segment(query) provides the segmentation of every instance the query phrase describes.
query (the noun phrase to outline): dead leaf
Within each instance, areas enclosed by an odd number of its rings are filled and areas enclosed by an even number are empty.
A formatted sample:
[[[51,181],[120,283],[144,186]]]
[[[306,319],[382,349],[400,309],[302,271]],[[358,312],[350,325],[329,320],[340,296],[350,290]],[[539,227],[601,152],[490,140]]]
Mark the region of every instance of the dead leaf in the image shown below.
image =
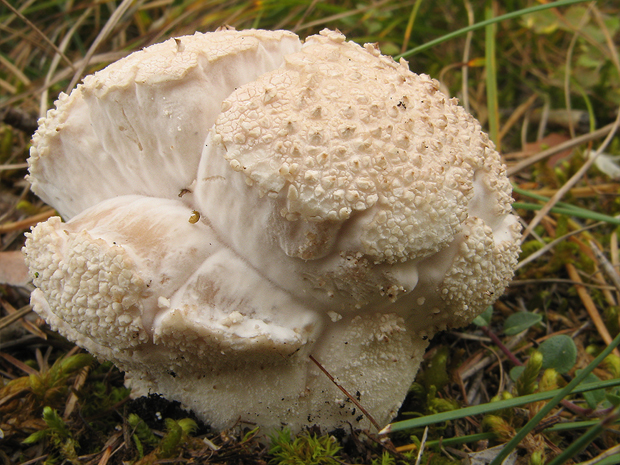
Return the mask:
[[[0,253],[0,284],[4,284],[14,286],[25,286],[30,280],[28,272],[28,268],[25,263],[24,257],[21,251],[5,251]]]

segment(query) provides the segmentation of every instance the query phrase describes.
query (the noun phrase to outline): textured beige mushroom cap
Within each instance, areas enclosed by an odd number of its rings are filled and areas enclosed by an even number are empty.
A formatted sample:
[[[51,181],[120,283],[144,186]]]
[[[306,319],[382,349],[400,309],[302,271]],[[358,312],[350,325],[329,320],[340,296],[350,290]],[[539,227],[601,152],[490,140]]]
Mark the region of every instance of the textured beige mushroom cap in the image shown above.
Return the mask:
[[[439,328],[465,324],[501,293],[511,278],[518,251],[519,224],[511,211],[511,187],[498,153],[478,122],[439,90],[439,84],[427,76],[411,73],[404,61],[396,63],[369,44],[363,48],[333,31],[308,38],[300,52],[287,56],[283,66],[238,89],[224,101],[222,110],[207,140],[197,179],[196,201],[202,211],[223,212],[211,215],[212,226],[227,237],[227,242],[275,282],[327,312],[397,311],[416,328],[433,333]],[[246,230],[260,231],[247,237]]]
[[[240,89],[223,102],[223,111],[214,128],[213,143],[225,149],[221,152],[234,170],[242,172],[261,196],[266,194],[282,200],[279,215],[289,221],[304,220],[315,223],[331,222],[338,225],[349,218],[364,216],[353,221],[360,224],[359,251],[380,261],[396,262],[425,257],[440,250],[452,241],[468,214],[468,205],[473,197],[474,176],[491,171],[498,184],[488,187],[497,203],[490,214],[501,216],[510,212],[511,186],[501,172],[501,164],[492,144],[477,122],[452,100],[440,92],[436,81],[411,73],[404,61],[400,64],[384,56],[372,45],[361,48],[333,31],[307,39],[302,52],[287,56],[285,66],[267,74]],[[317,258],[306,250],[303,258]]]
[[[222,100],[238,87],[279,66],[284,56],[298,50],[301,45],[297,36],[287,31],[236,30],[221,30],[215,33],[200,33],[168,40],[136,52],[90,76],[68,95],[61,94],[54,109],[48,111],[47,116],[39,121],[39,128],[34,136],[29,160],[31,189],[67,219],[101,201],[114,196],[134,194],[174,198],[195,179],[201,151],[207,132],[219,113]]]

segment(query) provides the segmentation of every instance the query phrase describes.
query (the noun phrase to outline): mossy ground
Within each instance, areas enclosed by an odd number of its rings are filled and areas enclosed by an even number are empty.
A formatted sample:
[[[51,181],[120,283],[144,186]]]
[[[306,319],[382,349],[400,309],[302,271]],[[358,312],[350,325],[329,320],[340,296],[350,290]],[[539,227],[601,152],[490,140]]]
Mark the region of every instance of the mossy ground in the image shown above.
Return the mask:
[[[0,2],[0,171],[0,307],[0,463],[81,463],[85,464],[158,463],[366,463],[380,464],[415,463],[422,442],[427,446],[418,464],[458,462],[470,454],[507,441],[544,405],[540,402],[494,412],[484,410],[489,401],[562,387],[599,354],[620,331],[617,219],[620,210],[620,174],[612,168],[613,158],[580,173],[590,154],[602,145],[620,107],[620,6],[615,2],[579,3],[510,19],[446,41],[408,57],[411,69],[439,79],[446,93],[456,97],[483,123],[502,152],[517,190],[515,207],[531,231],[523,245],[522,259],[541,254],[519,269],[514,282],[486,319],[460,331],[443,333],[433,340],[424,365],[397,420],[456,410],[467,405],[482,405],[479,414],[430,425],[424,440],[424,429],[405,430],[382,438],[374,431],[338,431],[328,435],[313,428],[294,439],[284,433],[265,446],[261,433],[244,424],[227,432],[214,432],[176,405],[157,397],[130,400],[120,373],[109,363],[100,364],[53,333],[27,309],[30,287],[23,275],[18,252],[27,228],[53,213],[29,192],[25,179],[29,142],[38,117],[70,83],[84,56],[92,57],[81,75],[95,71],[131,51],[172,36],[211,30],[226,24],[241,28],[291,29],[304,37],[327,27],[339,29],[355,42],[377,42],[385,54],[398,55],[470,24],[539,4],[533,1],[301,1],[238,1],[148,0],[125,2],[72,0]],[[520,463],[544,464],[573,444],[584,444],[572,460],[610,463],[620,453],[616,406],[620,398],[617,386],[585,395],[571,395],[526,436],[518,450]],[[620,378],[620,359],[614,354],[592,372],[600,380]],[[537,348],[549,361],[559,349],[575,356],[569,366],[539,364]],[[534,155],[572,140],[577,143],[529,166],[522,163]],[[578,422],[607,418],[599,433],[589,441]],[[541,206],[565,187],[558,210],[536,215]],[[605,143],[605,155],[620,155],[620,142],[616,136]],[[555,348],[544,341],[567,334],[574,345]],[[505,320],[518,312],[528,312],[522,320],[507,326]],[[471,438],[463,444],[449,443],[456,437]],[[62,58],[54,62],[55,48],[62,48]],[[609,128],[596,136],[583,136],[600,128]],[[520,378],[515,366],[525,364]]]

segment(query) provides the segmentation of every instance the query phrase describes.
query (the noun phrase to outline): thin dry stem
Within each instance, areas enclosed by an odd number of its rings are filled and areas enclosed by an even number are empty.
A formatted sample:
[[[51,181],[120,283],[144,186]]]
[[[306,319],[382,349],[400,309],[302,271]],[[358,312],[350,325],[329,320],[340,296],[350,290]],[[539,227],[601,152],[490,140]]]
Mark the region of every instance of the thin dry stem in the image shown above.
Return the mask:
[[[588,158],[581,167],[556,193],[544,206],[541,210],[538,211],[527,227],[522,236],[522,243],[526,239],[531,232],[549,212],[562,197],[581,179],[590,168],[597,158],[605,149],[611,141],[617,130],[620,125],[620,110],[611,130],[596,152]]]
[[[382,429],[373,417],[367,411],[345,388],[341,386],[327,370],[310,354],[309,357],[317,366],[330,380],[340,391],[344,393],[369,420],[378,431]]]
[[[567,141],[550,148],[528,158],[508,168],[507,171],[508,176],[512,176],[520,172],[534,164],[550,157],[554,155],[573,148],[583,144],[606,136],[616,128],[616,123],[611,123],[599,129]],[[505,155],[510,157],[510,154]]]
[[[140,5],[144,0],[124,0],[115,10],[97,36],[93,42],[81,63],[77,68],[71,81],[67,89],[67,94],[74,88],[98,47],[102,41],[106,39],[121,18],[132,4],[136,2],[136,7]],[[58,49],[57,53],[61,53]]]
[[[590,296],[586,288],[582,285],[583,283],[581,278],[575,266],[571,263],[566,263],[565,266],[570,278],[576,283],[575,288],[584,306],[602,339],[607,345],[611,344],[613,339],[610,334],[594,302]],[[619,357],[620,353],[616,348],[613,353]]]
[[[68,65],[69,67],[73,68],[73,65],[69,59],[58,48],[47,36],[44,32],[43,32],[34,24],[29,20],[19,11],[15,8],[6,0],[0,0],[9,9],[25,23],[46,43],[56,51]]]
[[[55,215],[56,213],[55,209],[48,209],[41,213],[22,220],[9,223],[0,226],[0,234],[6,233],[8,232],[24,230],[39,223],[39,222],[44,221]]]

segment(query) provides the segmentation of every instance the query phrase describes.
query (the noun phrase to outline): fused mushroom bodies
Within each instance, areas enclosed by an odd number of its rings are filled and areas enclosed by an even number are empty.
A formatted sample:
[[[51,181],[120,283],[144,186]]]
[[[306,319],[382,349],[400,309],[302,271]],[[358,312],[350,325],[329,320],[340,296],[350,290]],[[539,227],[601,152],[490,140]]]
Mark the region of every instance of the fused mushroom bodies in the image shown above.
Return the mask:
[[[34,309],[66,336],[101,357],[116,361],[137,395],[155,391],[185,404],[217,428],[229,427],[241,418],[271,429],[286,424],[294,430],[316,423],[328,429],[350,423],[368,427],[368,421],[308,358],[312,354],[382,424],[394,417],[416,372],[428,340],[436,331],[466,324],[500,295],[511,276],[518,251],[519,226],[510,209],[510,186],[496,151],[473,117],[439,91],[436,81],[411,73],[406,65],[382,56],[373,46],[360,47],[329,30],[306,40],[302,47],[289,32],[224,31],[228,44],[252,42],[252,46],[226,56],[231,64],[205,73],[177,70],[161,89],[157,66],[141,65],[151,73],[147,78],[126,77],[119,63],[93,76],[50,112],[34,140],[31,174],[35,191],[53,205],[56,197],[68,223],[53,219],[36,227],[27,240],[26,255],[37,289],[33,295]],[[111,125],[102,134],[125,142],[102,142],[97,131],[81,142],[58,141],[58,133],[88,131],[90,124],[73,122],[76,117],[88,118],[91,107],[110,115],[126,115],[142,95],[170,99],[167,89],[174,88],[174,101],[185,95],[195,104],[162,135],[179,130],[204,135],[203,142],[174,149],[179,140],[165,137],[145,151],[145,145],[126,142],[126,130]],[[80,204],[77,189],[64,201],[61,174],[51,169],[59,162],[87,165],[92,159],[113,160],[109,185]],[[202,41],[199,48],[210,64],[209,46],[221,40],[218,32],[167,41],[166,49],[180,63],[201,61],[183,58],[189,40]],[[183,91],[186,75],[223,83],[215,94],[194,98],[195,80]],[[260,66],[232,88],[227,86],[229,77],[208,74],[249,65],[253,58]],[[144,183],[124,183],[117,193],[116,176],[124,170],[116,149]],[[151,188],[165,163],[183,165],[183,176],[167,175],[164,189]],[[157,106],[158,125],[165,127],[165,106]],[[114,99],[117,87],[136,101]],[[148,159],[160,160],[151,179]],[[132,140],[142,140],[149,131],[140,129]]]

